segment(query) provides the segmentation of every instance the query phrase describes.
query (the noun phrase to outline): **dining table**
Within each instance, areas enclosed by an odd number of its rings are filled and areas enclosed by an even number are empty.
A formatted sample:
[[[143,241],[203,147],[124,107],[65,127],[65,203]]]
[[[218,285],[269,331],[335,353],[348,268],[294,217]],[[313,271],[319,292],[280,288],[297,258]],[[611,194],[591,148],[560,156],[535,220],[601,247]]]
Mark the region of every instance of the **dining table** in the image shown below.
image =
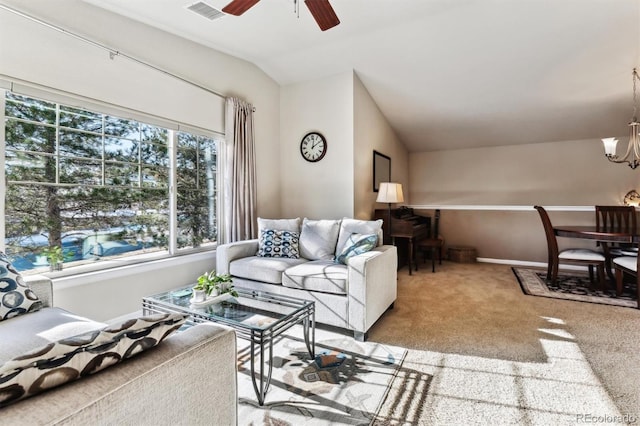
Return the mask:
[[[632,234],[624,232],[608,231],[599,230],[595,225],[591,226],[568,226],[560,225],[558,226],[553,226],[554,232],[556,236],[561,237],[587,239],[605,242],[632,243],[640,244],[640,234]]]

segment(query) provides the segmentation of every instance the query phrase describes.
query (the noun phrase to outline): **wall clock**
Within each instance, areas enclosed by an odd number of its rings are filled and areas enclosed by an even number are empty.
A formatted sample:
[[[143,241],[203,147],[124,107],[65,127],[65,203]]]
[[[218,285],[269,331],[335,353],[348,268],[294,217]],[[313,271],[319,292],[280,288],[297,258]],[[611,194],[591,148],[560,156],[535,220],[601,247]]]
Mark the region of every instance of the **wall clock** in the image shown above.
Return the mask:
[[[317,132],[310,132],[303,137],[300,144],[300,151],[303,158],[310,162],[318,162],[325,156],[327,149],[327,142],[323,135]]]

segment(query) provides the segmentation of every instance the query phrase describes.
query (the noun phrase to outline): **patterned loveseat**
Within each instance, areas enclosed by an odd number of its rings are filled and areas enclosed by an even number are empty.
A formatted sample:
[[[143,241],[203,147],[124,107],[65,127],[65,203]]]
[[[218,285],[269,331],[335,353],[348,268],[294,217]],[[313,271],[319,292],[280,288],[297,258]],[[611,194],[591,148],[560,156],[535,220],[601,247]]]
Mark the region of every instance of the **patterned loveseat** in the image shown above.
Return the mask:
[[[20,284],[0,262],[0,295],[9,295],[11,306],[21,301],[20,290],[32,304],[24,307],[0,306],[0,424],[13,425],[69,424],[88,425],[152,424],[156,425],[237,424],[236,336],[233,330],[211,324],[199,324],[163,339],[184,322],[184,317],[168,314],[133,319],[110,325],[89,320],[52,306],[52,282],[45,277]],[[207,402],[215,401],[215,410]]]
[[[315,301],[316,322],[353,331],[355,339],[364,340],[369,329],[394,302],[397,296],[397,252],[395,246],[379,244],[382,240],[382,221],[368,221],[345,218],[338,220],[263,219],[258,218],[260,238],[221,245],[217,249],[217,272],[231,274],[236,287],[268,292]]]

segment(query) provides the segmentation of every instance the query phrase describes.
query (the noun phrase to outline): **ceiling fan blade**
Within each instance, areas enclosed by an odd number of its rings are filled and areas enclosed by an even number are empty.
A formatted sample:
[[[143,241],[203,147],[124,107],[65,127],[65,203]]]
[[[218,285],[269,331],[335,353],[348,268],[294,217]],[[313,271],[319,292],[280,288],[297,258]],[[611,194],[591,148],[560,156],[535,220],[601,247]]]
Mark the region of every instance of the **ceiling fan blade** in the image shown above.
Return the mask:
[[[222,10],[225,13],[237,16],[241,15],[261,0],[234,0],[225,6]]]
[[[328,0],[305,0],[305,3],[312,15],[322,31],[325,31],[338,25],[340,22]]]

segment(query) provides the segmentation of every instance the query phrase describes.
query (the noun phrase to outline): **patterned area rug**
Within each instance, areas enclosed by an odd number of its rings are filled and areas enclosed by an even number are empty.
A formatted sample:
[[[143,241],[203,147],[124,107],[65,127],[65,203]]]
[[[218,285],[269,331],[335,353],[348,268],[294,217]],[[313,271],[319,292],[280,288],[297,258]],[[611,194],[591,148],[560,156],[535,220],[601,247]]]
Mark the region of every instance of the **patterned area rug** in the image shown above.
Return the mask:
[[[616,297],[614,289],[597,290],[593,290],[589,288],[590,281],[588,275],[577,272],[572,272],[560,271],[555,287],[546,282],[546,270],[533,268],[514,268],[512,269],[519,282],[524,293],[530,295],[577,301],[612,305],[626,307],[637,308],[637,302],[635,297],[636,291],[635,286],[630,286],[626,284],[620,297]]]
[[[316,358],[312,359],[306,349],[300,328],[294,327],[286,333],[286,338],[280,339],[274,345],[274,365],[270,387],[263,406],[258,406],[250,375],[248,342],[238,339],[239,367],[238,379],[239,397],[239,425],[325,425],[329,424],[368,425],[373,421],[406,355],[406,349],[370,342],[358,342],[349,336],[316,329]]]

